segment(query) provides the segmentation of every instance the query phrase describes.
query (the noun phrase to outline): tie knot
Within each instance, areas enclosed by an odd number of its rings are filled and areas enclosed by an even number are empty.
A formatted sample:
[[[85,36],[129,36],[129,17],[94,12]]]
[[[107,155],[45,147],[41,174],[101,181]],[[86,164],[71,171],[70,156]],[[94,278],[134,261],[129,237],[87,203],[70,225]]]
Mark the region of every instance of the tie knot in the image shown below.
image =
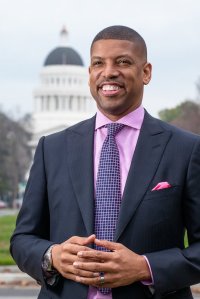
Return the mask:
[[[111,123],[104,126],[108,129],[108,135],[110,135],[114,136],[122,130],[125,125],[124,124],[116,123]]]

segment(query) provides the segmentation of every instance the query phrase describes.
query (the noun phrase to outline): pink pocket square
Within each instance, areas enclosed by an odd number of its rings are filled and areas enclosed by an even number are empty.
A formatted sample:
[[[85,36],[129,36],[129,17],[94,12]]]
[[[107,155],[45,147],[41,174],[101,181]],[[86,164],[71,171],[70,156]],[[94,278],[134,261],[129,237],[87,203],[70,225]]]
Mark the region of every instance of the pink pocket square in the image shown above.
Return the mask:
[[[157,184],[151,191],[159,190],[169,188],[172,186],[167,182],[161,182]]]

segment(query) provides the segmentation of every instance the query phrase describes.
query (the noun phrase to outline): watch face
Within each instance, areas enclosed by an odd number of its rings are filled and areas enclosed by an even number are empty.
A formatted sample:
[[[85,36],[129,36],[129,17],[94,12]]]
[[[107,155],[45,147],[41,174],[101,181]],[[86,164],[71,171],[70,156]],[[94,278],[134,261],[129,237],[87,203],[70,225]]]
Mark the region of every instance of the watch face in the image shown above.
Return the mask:
[[[42,266],[45,271],[51,271],[52,270],[50,260],[45,256],[43,261]]]

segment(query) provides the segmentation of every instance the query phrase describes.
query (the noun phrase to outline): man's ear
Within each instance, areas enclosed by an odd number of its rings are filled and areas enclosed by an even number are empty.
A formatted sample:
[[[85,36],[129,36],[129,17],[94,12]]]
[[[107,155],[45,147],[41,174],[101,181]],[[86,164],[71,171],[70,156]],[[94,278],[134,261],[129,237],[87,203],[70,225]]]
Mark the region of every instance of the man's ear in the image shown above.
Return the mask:
[[[148,62],[146,63],[145,64],[143,68],[143,81],[144,85],[146,85],[150,82],[152,73],[152,65]]]

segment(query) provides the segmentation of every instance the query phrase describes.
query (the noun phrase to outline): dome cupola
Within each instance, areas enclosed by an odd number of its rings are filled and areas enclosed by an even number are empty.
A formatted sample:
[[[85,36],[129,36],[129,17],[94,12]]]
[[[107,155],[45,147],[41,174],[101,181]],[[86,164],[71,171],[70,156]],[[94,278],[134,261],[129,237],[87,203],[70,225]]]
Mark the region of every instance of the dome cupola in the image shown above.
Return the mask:
[[[76,51],[72,48],[67,46],[67,41],[68,33],[65,27],[64,26],[60,33],[60,36],[61,42],[59,47],[57,47],[50,52],[45,60],[44,65],[44,66],[61,65],[75,65],[82,66],[84,65],[81,57],[78,53],[77,51]]]

